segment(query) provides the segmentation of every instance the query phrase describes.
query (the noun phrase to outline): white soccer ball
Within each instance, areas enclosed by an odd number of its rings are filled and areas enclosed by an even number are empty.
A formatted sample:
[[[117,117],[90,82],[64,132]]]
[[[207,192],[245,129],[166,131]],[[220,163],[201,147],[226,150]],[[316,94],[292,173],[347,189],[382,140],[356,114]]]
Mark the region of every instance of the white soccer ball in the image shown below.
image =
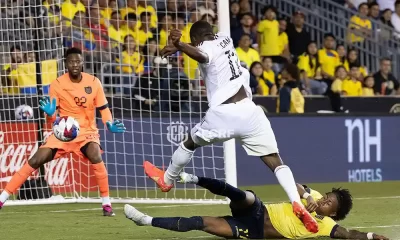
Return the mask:
[[[55,120],[53,124],[53,128],[52,128],[54,136],[59,140],[64,142],[68,142],[74,140],[79,134],[80,129],[78,121],[76,121],[73,117],[65,116],[64,117],[60,117]]]
[[[33,108],[28,105],[24,105],[26,104],[18,106],[15,110],[15,118],[18,120],[28,120],[33,118],[34,117]]]

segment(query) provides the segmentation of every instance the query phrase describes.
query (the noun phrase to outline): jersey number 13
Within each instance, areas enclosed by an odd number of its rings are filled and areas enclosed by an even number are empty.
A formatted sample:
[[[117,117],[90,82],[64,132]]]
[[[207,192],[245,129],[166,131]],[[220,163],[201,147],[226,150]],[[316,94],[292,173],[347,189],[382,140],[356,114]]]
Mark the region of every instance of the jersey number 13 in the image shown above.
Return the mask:
[[[240,64],[237,55],[235,54],[235,50],[233,47],[232,50],[229,50],[225,51],[225,55],[227,56],[229,60],[229,64],[232,75],[230,78],[230,81],[234,80],[241,76],[242,75],[242,71],[240,69]]]

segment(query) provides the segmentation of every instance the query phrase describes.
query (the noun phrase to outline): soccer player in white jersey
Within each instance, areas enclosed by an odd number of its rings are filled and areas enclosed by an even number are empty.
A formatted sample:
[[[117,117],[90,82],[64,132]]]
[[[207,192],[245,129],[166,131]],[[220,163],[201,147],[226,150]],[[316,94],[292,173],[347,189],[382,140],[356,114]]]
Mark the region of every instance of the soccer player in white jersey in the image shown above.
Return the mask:
[[[181,143],[173,155],[166,173],[146,160],[144,164],[145,172],[158,186],[164,192],[168,192],[183,169],[190,161],[195,150],[199,147],[225,141],[234,138],[241,142],[248,155],[260,157],[265,164],[274,172],[280,184],[286,192],[292,203],[294,212],[310,232],[318,233],[318,225],[316,221],[305,208],[301,201],[292,172],[288,166],[284,165],[280,157],[275,137],[269,121],[260,107],[256,106],[252,100],[252,95],[249,85],[249,73],[247,69],[242,68],[231,39],[229,35],[222,33],[214,34],[211,25],[204,21],[198,21],[192,25],[190,32],[191,44],[187,44],[180,41],[182,35],[180,30],[171,30],[169,37],[169,44],[160,52],[163,57],[169,56],[179,51],[183,52],[198,62],[201,74],[206,83],[207,97],[209,104],[209,109],[202,121],[193,128],[189,137],[186,141]],[[226,133],[232,133],[229,137]]]

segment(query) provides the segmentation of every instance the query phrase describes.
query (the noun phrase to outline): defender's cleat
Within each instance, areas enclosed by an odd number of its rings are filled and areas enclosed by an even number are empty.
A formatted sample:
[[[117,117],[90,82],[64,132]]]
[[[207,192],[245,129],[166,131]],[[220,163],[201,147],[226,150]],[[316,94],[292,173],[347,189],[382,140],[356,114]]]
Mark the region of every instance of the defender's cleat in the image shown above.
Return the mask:
[[[178,182],[181,183],[185,183],[196,184],[198,180],[196,180],[194,175],[193,174],[189,174],[184,172],[181,172],[179,176],[179,178]]]
[[[306,209],[306,208],[297,202],[293,202],[293,209],[294,213],[303,223],[306,228],[309,232],[316,233],[319,231],[317,222]]]
[[[115,216],[115,213],[113,211],[111,206],[109,205],[103,205],[103,216]]]
[[[162,192],[168,192],[172,189],[174,185],[173,184],[169,185],[167,185],[164,181],[164,176],[165,172],[159,169],[151,163],[147,161],[144,162],[144,167],[146,175],[155,182]]]
[[[136,225],[141,226],[147,225],[145,223],[145,218],[148,216],[146,215],[135,208],[127,204],[124,207],[124,211],[126,218],[127,218],[133,221]]]

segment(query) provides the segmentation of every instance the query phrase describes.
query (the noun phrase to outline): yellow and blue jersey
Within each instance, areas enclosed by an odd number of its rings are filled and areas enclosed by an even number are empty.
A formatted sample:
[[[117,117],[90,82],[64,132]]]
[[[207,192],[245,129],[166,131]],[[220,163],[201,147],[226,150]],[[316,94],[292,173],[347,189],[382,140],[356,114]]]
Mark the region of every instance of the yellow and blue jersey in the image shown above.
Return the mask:
[[[318,215],[314,212],[311,214],[317,222],[319,227],[318,233],[312,233],[307,230],[301,221],[293,212],[293,208],[291,203],[280,203],[276,204],[266,204],[266,206],[271,222],[274,227],[280,234],[286,238],[291,239],[313,238],[320,237],[332,237],[335,232],[338,225],[332,218]],[[310,189],[310,195],[317,201],[323,197],[320,193],[314,190]],[[308,203],[303,199],[302,201],[305,206]]]
[[[297,85],[298,85],[297,82],[293,81],[289,81],[284,84],[284,86],[280,89],[279,96],[277,103],[277,112],[280,113],[284,112],[291,113],[304,113],[304,110],[305,100],[300,90]]]

